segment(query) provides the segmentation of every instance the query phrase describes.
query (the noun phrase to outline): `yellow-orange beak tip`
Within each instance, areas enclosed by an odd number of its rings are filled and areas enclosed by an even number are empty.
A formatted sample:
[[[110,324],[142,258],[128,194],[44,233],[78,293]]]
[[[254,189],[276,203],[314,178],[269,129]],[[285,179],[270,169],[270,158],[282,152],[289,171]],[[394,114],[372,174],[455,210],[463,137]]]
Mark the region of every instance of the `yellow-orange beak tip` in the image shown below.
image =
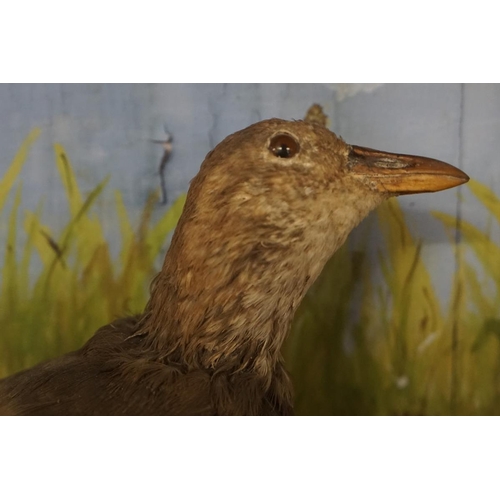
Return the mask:
[[[399,195],[430,192],[435,192],[459,186],[469,181],[469,176],[459,169],[447,163],[430,158],[384,152],[352,145],[349,157],[349,167],[353,175],[370,181],[379,191],[386,192],[392,195]]]

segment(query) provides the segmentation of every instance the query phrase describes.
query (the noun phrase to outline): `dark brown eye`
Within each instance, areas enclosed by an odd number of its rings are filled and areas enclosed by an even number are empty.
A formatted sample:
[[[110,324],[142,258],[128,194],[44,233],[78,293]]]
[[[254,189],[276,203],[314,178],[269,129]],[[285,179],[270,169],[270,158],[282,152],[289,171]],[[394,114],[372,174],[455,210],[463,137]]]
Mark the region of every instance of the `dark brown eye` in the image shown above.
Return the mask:
[[[298,153],[300,148],[298,142],[292,137],[283,133],[272,138],[269,147],[270,151],[276,156],[282,158],[290,158],[294,156]]]

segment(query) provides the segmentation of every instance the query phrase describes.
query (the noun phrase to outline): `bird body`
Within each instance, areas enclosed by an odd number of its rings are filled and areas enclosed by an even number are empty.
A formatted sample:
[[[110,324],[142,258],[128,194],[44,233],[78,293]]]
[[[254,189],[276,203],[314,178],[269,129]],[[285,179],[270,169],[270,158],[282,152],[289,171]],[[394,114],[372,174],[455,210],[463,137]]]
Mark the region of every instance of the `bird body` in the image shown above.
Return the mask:
[[[278,415],[291,413],[291,396],[286,407],[281,386],[264,388],[258,378],[245,373],[230,373],[223,371],[216,375],[209,370],[189,368],[185,363],[161,360],[157,353],[144,350],[141,337],[133,337],[138,327],[138,317],[132,317],[118,320],[99,329],[89,341],[79,350],[8,377],[2,382],[0,414],[7,415],[250,415]],[[274,385],[278,384],[281,375],[284,387],[288,387],[288,377],[284,370],[274,378]]]
[[[467,182],[468,176],[450,165],[432,159],[380,152],[347,144],[320,124],[273,119],[259,122],[226,138],[206,157],[189,190],[185,206],[161,271],[153,281],[150,299],[142,315],[113,322],[101,328],[80,350],[0,380],[0,414],[98,415],[285,415],[293,413],[292,386],[279,352],[299,303],[331,255],[342,245],[351,230],[382,201],[394,195],[445,189]]]

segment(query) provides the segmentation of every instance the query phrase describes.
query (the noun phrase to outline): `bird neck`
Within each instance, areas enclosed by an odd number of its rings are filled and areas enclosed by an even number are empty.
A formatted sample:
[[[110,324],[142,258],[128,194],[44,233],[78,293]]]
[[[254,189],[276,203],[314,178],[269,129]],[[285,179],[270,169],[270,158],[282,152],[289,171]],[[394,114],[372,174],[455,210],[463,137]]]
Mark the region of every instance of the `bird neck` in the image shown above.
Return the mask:
[[[318,276],[327,260],[344,241],[352,228],[382,199],[380,195],[360,199],[354,194],[347,204],[342,204],[329,192],[291,210],[296,205],[297,187],[289,186],[279,198],[242,190],[245,186],[256,189],[251,180],[221,181],[213,172],[209,178],[206,170],[202,168],[190,187],[185,208],[175,232],[161,272],[154,281],[140,332],[146,334],[151,346],[166,359],[214,370],[251,370],[265,375],[270,373],[281,360],[280,350],[296,310],[309,287]],[[312,216],[309,212],[313,203],[318,207]],[[229,187],[221,191],[220,185]]]
[[[280,349],[288,331],[295,312],[313,277],[308,274],[303,262],[296,261],[296,255],[280,244],[269,241],[246,244],[240,240],[205,238],[199,239],[204,233],[203,227],[190,227],[189,223],[175,233],[162,270],[153,281],[150,301],[146,309],[144,330],[156,350],[166,358],[207,369],[236,371],[251,370],[268,376],[281,360]],[[196,234],[198,239],[190,238],[189,234]]]

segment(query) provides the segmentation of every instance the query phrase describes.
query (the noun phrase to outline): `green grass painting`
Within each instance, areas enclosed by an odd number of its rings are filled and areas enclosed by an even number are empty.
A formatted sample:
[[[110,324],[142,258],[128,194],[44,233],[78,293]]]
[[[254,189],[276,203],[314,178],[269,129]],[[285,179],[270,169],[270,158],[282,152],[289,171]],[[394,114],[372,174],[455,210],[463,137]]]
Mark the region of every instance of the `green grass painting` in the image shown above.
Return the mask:
[[[377,281],[366,254],[350,249],[350,241],[333,257],[307,295],[296,316],[291,334],[284,347],[284,357],[294,380],[297,414],[395,415],[500,414],[500,247],[484,232],[463,220],[458,225],[462,235],[461,254],[449,306],[445,311],[437,296],[421,254],[421,241],[409,231],[397,199],[379,207],[377,221],[385,242],[385,250],[379,254],[377,265],[384,280]],[[120,193],[114,194],[121,238],[120,256],[113,258],[94,204],[107,188],[107,177],[86,196],[82,195],[69,159],[61,145],[54,145],[55,165],[67,197],[68,220],[59,235],[52,231],[40,208],[33,212],[22,210],[21,172],[28,152],[40,131],[35,129],[25,140],[0,181],[0,216],[5,223],[0,234],[0,242],[4,246],[0,292],[0,377],[79,347],[100,326],[120,316],[140,312],[146,303],[149,285],[166,239],[178,220],[185,200],[183,195],[155,223],[152,216],[157,197],[153,194],[145,204],[138,226],[133,227]],[[494,224],[500,224],[500,198],[484,185],[472,180],[468,186]],[[448,214],[434,213],[450,236],[450,246],[458,221]],[[28,273],[35,259],[42,263],[35,278]],[[483,282],[482,275],[488,276],[488,287]],[[484,269],[477,273],[477,262]]]
[[[78,348],[99,327],[121,316],[141,312],[148,297],[148,284],[155,272],[154,263],[167,236],[176,225],[186,198],[182,195],[154,225],[150,219],[157,198],[153,194],[145,205],[138,228],[133,228],[120,193],[114,193],[121,235],[121,251],[118,259],[113,261],[99,220],[92,212],[92,205],[106,187],[106,178],[84,198],[76,181],[73,169],[62,146],[55,145],[55,162],[67,197],[69,218],[61,234],[56,235],[43,223],[41,210],[20,214],[21,196],[20,184],[15,188],[28,148],[39,134],[35,130],[25,141],[0,183],[0,212],[4,207],[7,196],[15,196],[9,219],[7,234],[1,236],[5,249],[0,297],[0,376],[4,376],[40,361]],[[29,285],[28,269],[36,253],[42,263],[42,269],[33,286]],[[17,230],[22,226],[27,235],[23,248],[18,248]]]

